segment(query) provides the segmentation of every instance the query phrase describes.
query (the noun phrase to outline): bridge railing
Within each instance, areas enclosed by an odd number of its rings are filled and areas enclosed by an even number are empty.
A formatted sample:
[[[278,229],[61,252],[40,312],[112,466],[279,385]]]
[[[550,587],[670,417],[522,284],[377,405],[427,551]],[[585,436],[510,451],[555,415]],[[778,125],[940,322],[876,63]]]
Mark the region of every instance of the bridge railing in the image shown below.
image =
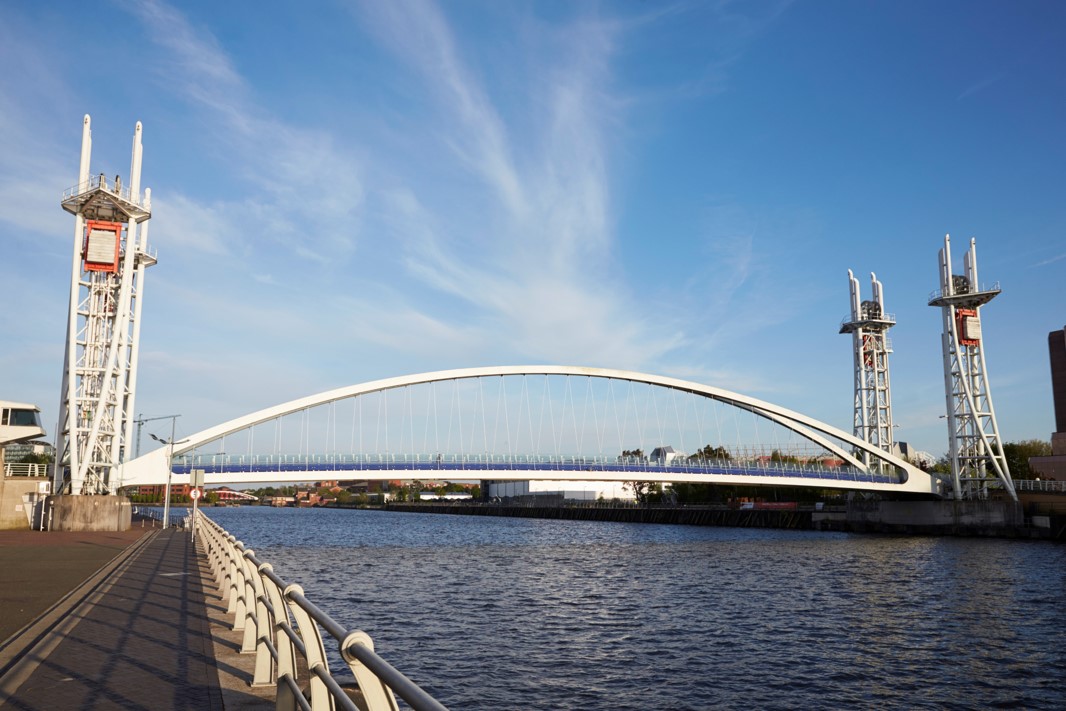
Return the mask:
[[[251,550],[203,514],[198,514],[194,523],[203,543],[222,594],[228,602],[227,613],[234,615],[232,630],[243,631],[241,653],[256,655],[252,686],[274,685],[276,689],[276,708],[287,711],[299,708],[308,711],[341,708],[353,711],[363,708],[373,711],[397,711],[396,693],[415,711],[447,711],[443,705],[375,653],[372,639],[363,631],[346,629],[308,599],[299,585],[287,583],[276,574],[270,564],[260,561]],[[355,679],[362,697],[363,706],[356,704],[330,671],[322,631],[338,643],[340,654]],[[298,678],[299,668],[307,668],[309,679],[305,690]]]
[[[185,473],[192,468],[202,468],[209,473],[289,471],[373,471],[378,470],[483,471],[487,470],[530,471],[544,470],[614,472],[627,479],[639,474],[647,478],[666,473],[761,475],[828,479],[862,482],[899,483],[900,477],[891,474],[863,471],[850,466],[827,466],[819,462],[773,461],[766,457],[728,460],[679,458],[669,461],[639,457],[603,456],[465,454],[357,454],[294,455],[274,454],[244,455],[208,455],[185,455],[174,461],[174,472]]]
[[[46,478],[51,476],[52,464],[22,463],[4,463],[4,476],[9,477],[35,477]]]

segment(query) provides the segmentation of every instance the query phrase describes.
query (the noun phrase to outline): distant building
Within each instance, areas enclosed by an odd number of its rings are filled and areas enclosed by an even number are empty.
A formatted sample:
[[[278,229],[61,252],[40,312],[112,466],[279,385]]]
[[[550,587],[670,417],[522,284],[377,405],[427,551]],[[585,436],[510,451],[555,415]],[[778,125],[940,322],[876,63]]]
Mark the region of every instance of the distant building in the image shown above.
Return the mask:
[[[517,498],[525,500],[593,501],[601,499],[635,500],[634,493],[620,482],[572,481],[555,481],[533,480],[531,481],[484,481],[488,498]]]
[[[258,501],[258,497],[253,495],[231,489],[228,487],[222,487],[210,490],[206,493],[213,493],[217,495],[220,502],[236,502],[238,503]]]
[[[132,496],[144,496],[150,499],[157,498],[162,501],[165,495],[166,485],[138,485],[123,488],[122,493]],[[170,490],[172,497],[188,496],[192,488],[188,483],[171,484]]]
[[[676,451],[672,446],[667,445],[654,448],[650,454],[649,459],[656,462],[664,464],[668,464],[677,459],[684,459],[686,455],[684,453]]]
[[[11,444],[4,447],[4,453],[5,461],[10,462],[18,461],[27,456],[46,456],[54,460],[55,454],[55,448],[52,444],[45,442],[23,442],[21,443]]]
[[[1031,457],[1028,462],[1033,475],[1043,479],[1066,480],[1066,328],[1049,333],[1048,340],[1056,432],[1051,436],[1052,455],[1047,457]]]
[[[1048,338],[1054,408],[1057,435],[1061,435],[1060,439],[1066,444],[1066,420],[1066,328],[1050,333]]]
[[[906,442],[897,442],[893,444],[892,454],[900,457],[914,464],[919,467],[930,467],[936,463],[936,458],[931,454],[925,451],[915,449]]]
[[[439,501],[437,500],[449,501],[472,500],[473,496],[468,492],[447,492],[442,494],[438,494],[433,491],[421,491],[419,495],[420,500],[425,501]]]

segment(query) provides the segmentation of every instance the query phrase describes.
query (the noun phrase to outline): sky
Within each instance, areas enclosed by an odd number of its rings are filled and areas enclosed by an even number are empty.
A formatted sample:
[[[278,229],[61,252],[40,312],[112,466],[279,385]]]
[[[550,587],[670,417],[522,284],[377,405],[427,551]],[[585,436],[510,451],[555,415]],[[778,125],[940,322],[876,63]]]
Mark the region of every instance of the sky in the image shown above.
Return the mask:
[[[938,283],[937,252],[950,232],[956,265],[975,237],[982,282],[999,282],[1003,293],[981,311],[992,397],[1004,440],[1047,439],[1054,428],[1046,334],[1066,323],[1066,5],[1057,1],[579,2],[468,2],[321,0],[298,3],[120,1],[42,3],[18,0],[0,4],[0,129],[0,398],[37,403],[51,437],[58,413],[74,220],[59,207],[61,192],[76,183],[83,114],[93,116],[92,173],[128,176],[133,125],[144,122],[143,186],[152,188],[150,243],[160,259],[145,278],[137,411],[147,417],[179,414],[178,436],[296,397],[379,378],[459,367],[544,363],[618,368],[688,379],[771,401],[851,431],[853,393],[851,340],[837,331],[849,308],[847,269],[854,269],[868,299],[870,271],[883,282],[894,350],[890,360],[896,437],[937,456],[947,451],[939,310],[926,305]],[[169,421],[146,429],[169,437]]]

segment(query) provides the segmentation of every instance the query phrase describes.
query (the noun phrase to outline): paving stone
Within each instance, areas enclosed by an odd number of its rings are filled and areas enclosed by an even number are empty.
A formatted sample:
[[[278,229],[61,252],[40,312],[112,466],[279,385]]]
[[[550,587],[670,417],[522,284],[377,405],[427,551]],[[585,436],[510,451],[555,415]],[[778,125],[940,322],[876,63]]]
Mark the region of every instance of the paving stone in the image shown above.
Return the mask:
[[[221,604],[203,558],[197,556],[186,531],[172,529],[158,532],[124,561],[113,574],[61,621],[63,635],[55,635],[54,648],[40,653],[42,658],[24,660],[37,665],[13,691],[0,685],[0,706],[28,710],[61,709],[223,709],[223,700],[211,631],[208,605],[216,612]],[[270,706],[274,697],[240,693],[250,675],[227,664],[225,674],[238,697],[251,706]]]

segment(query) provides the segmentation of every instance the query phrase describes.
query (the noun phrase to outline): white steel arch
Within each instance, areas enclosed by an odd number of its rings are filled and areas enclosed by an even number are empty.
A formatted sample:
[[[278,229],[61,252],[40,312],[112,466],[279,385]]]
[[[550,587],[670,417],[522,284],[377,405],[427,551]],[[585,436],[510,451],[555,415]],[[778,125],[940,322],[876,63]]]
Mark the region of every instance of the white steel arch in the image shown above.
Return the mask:
[[[716,387],[669,377],[615,369],[576,366],[537,365],[533,366],[499,366],[456,369],[394,377],[344,387],[293,400],[233,419],[189,436],[174,446],[173,456],[184,454],[236,432],[300,411],[361,395],[403,387],[438,382],[499,376],[551,375],[566,376],[582,376],[627,381],[657,386],[706,397],[746,410],[775,422],[818,444],[862,472],[868,469],[863,460],[869,456],[901,469],[911,483],[930,481],[929,475],[908,462],[870,443],[813,418],[768,402]],[[125,463],[120,470],[122,485],[162,482],[166,471],[166,447]],[[844,442],[851,450],[834,443],[829,437]],[[931,482],[927,493],[936,493]],[[857,459],[853,451],[862,453]]]

